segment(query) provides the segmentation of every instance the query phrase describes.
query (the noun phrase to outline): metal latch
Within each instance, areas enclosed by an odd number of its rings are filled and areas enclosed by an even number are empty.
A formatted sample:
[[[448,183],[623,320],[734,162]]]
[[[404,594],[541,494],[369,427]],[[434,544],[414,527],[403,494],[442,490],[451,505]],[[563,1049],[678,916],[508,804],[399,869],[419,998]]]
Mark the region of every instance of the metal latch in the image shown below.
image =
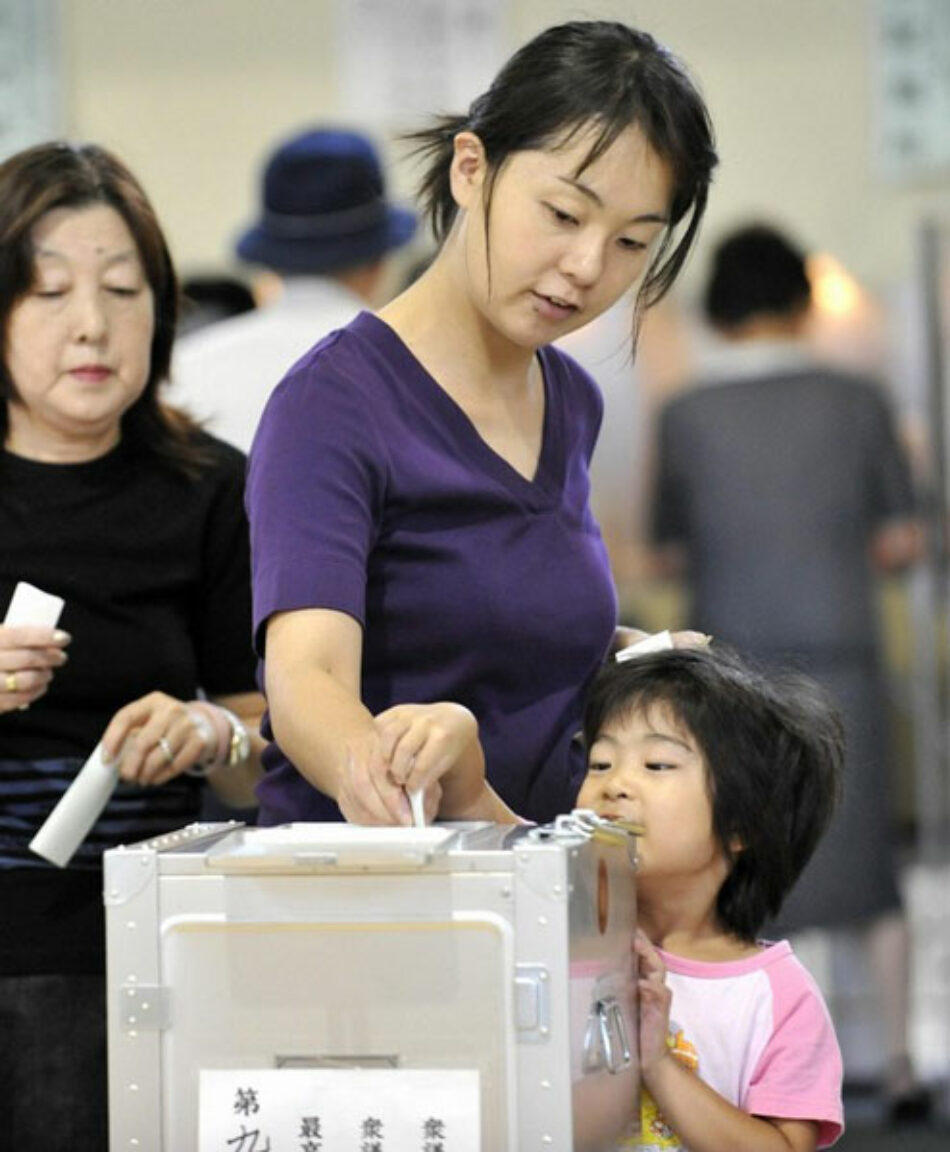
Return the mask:
[[[585,1031],[582,1068],[586,1072],[593,1072],[605,1067],[612,1074],[617,1074],[631,1064],[631,1051],[621,1008],[615,996],[608,996],[595,1000]]]
[[[626,847],[631,864],[637,865],[636,844],[638,835],[642,835],[642,826],[631,822],[609,820],[588,809],[575,809],[571,812],[558,815],[552,823],[531,828],[528,832],[528,838],[535,842],[591,839]]]

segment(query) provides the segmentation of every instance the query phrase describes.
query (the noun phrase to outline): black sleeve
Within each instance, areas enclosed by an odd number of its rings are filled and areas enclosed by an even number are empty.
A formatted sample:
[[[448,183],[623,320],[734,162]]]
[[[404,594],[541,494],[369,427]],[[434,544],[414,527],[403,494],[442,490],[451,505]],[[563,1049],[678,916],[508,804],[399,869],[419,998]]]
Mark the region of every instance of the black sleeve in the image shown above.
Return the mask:
[[[252,644],[249,529],[243,501],[246,459],[242,453],[221,445],[222,455],[220,466],[216,468],[203,531],[201,581],[194,620],[200,684],[210,696],[255,690],[255,659]]]

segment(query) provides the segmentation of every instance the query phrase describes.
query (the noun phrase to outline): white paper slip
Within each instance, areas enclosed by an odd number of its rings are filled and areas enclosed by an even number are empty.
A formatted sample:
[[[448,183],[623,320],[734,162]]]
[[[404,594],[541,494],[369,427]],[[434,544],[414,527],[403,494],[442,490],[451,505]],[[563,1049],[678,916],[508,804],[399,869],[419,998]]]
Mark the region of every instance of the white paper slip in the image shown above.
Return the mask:
[[[3,623],[8,626],[32,625],[53,627],[57,625],[65,601],[60,597],[46,592],[24,581],[19,581],[15,587]]]
[[[30,850],[59,867],[65,867],[89,832],[110,799],[118,779],[118,762],[107,764],[103,761],[99,743],[30,843]]]
[[[411,810],[413,826],[421,828],[426,826],[424,807],[424,793],[422,789],[407,792]]]

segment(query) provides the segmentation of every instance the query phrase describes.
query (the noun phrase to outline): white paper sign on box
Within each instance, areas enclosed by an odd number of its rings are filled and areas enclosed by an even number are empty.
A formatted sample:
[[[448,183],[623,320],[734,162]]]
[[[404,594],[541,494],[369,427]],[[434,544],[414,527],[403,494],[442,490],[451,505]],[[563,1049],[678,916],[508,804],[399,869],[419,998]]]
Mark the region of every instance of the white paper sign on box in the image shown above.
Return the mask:
[[[219,1152],[223,1149],[282,1149],[317,1148],[335,1152],[364,1152],[366,1148],[403,1149],[437,1149],[441,1152],[481,1152],[479,1078],[478,1070],[414,1069],[354,1069],[249,1069],[201,1070],[198,1152]]]

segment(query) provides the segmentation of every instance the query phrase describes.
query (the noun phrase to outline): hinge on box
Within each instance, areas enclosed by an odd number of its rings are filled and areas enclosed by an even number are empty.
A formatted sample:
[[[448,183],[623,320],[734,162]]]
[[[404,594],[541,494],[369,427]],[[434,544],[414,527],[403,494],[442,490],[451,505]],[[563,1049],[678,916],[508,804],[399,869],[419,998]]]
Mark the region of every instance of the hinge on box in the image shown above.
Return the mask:
[[[520,1040],[530,1042],[546,1042],[550,1035],[550,1012],[549,971],[544,965],[520,963],[515,966],[515,1026]]]
[[[168,1027],[168,997],[167,990],[157,985],[147,985],[136,983],[126,983],[119,988],[119,1018],[122,1029],[129,1033],[140,1031],[161,1031]]]

